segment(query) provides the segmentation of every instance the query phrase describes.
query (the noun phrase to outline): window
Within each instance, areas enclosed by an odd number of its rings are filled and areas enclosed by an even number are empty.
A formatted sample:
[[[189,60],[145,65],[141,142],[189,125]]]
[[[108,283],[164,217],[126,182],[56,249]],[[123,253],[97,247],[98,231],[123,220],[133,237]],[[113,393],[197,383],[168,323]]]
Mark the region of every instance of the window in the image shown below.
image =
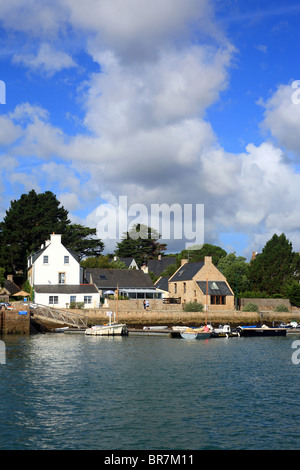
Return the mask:
[[[106,275],[99,275],[99,279],[102,280],[106,280],[107,279]]]
[[[226,296],[218,295],[211,295],[211,305],[226,305]]]
[[[177,294],[177,283],[174,283],[174,293]]]
[[[58,272],[59,277],[58,282],[60,284],[65,284],[65,274],[64,272],[60,272],[59,274]]]
[[[43,258],[43,264],[48,264],[49,260],[49,257],[46,255],[44,255]]]
[[[84,304],[91,304],[92,302],[92,296],[84,296]]]
[[[76,303],[76,296],[72,295],[70,297],[70,303]]]
[[[64,264],[69,264],[69,256],[64,256]]]
[[[49,305],[53,305],[58,304],[58,296],[49,296]]]
[[[186,282],[184,282],[183,285],[183,290],[185,294],[186,292]]]

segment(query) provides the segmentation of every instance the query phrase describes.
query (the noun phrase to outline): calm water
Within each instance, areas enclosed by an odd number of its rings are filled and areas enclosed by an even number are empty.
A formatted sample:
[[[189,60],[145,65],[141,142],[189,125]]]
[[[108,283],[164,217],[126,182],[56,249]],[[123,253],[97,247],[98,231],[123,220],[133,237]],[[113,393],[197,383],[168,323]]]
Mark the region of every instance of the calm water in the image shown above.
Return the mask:
[[[27,337],[5,337],[6,364],[0,364],[0,446],[2,450],[30,449],[39,450],[43,449],[154,450],[250,449],[300,449],[300,406],[299,385],[300,366],[292,363],[292,343],[300,337],[289,335],[285,338],[228,338],[192,341],[162,337],[88,337],[82,335],[46,334]]]

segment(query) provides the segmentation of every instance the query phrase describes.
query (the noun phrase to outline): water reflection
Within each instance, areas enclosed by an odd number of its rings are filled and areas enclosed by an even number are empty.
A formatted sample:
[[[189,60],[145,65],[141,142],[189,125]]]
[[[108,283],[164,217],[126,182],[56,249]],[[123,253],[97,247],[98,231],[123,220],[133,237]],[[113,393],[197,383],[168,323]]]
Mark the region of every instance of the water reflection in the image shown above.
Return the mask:
[[[299,380],[298,368],[291,363],[291,340],[283,338],[249,340],[240,338],[209,340],[191,342],[178,339],[147,337],[87,337],[83,335],[48,334],[25,338],[13,336],[6,341],[7,363],[0,368],[1,415],[1,449],[200,449],[211,448],[228,449],[297,448],[300,442],[297,424],[300,416],[297,395]]]

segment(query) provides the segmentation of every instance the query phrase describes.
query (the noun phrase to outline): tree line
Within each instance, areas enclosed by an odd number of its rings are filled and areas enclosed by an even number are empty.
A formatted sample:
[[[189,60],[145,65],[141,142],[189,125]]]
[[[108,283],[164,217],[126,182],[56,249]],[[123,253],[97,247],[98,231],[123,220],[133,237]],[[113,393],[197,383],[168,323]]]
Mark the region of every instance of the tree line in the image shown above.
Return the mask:
[[[60,203],[52,192],[48,191],[38,194],[32,189],[28,194],[22,194],[20,198],[12,201],[0,225],[0,284],[7,274],[13,274],[25,282],[27,275],[27,257],[40,249],[51,233],[58,233],[62,235],[62,244],[78,254],[84,267],[126,268],[125,264],[119,260],[112,261],[113,255],[119,258],[134,258],[139,267],[151,259],[157,259],[158,255],[173,256],[176,260],[162,275],[170,277],[181,264],[181,259],[185,258],[191,262],[202,261],[205,256],[212,256],[213,264],[224,274],[234,293],[241,297],[280,297],[289,298],[292,304],[300,307],[300,254],[293,251],[292,243],[286,238],[285,234],[278,235],[274,234],[257,256],[248,263],[245,258],[234,253],[228,253],[218,245],[204,244],[201,249],[191,250],[183,250],[179,253],[164,255],[168,245],[160,242],[161,235],[152,228],[137,224],[132,230],[123,234],[121,241],[117,243],[115,251],[112,255],[103,255],[104,243],[97,236],[96,229],[83,226],[79,224],[72,224],[68,216],[68,212]],[[150,272],[151,278],[155,281],[154,275]],[[144,235],[138,237],[139,232]],[[148,239],[144,236],[148,232]]]

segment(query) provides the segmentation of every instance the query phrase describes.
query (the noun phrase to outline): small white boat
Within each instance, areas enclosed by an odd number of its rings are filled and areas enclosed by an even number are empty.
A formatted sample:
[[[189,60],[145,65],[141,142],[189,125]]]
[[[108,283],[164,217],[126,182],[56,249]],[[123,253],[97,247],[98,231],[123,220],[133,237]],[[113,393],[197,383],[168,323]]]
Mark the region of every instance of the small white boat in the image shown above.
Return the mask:
[[[202,328],[188,328],[187,330],[183,331],[180,332],[181,338],[186,339],[207,339],[211,337],[211,331],[204,331],[204,329]]]
[[[127,335],[128,333],[128,329],[126,324],[117,323],[116,321],[112,322],[111,319],[113,313],[111,312],[107,312],[107,316],[109,316],[109,324],[97,325],[87,329],[85,332],[86,335],[112,336],[116,335],[120,336]]]
[[[121,336],[126,335],[128,334],[128,330],[126,325],[124,324],[112,323],[105,325],[96,325],[92,327],[87,329],[85,332],[86,336],[87,335],[112,336],[117,335]]]

